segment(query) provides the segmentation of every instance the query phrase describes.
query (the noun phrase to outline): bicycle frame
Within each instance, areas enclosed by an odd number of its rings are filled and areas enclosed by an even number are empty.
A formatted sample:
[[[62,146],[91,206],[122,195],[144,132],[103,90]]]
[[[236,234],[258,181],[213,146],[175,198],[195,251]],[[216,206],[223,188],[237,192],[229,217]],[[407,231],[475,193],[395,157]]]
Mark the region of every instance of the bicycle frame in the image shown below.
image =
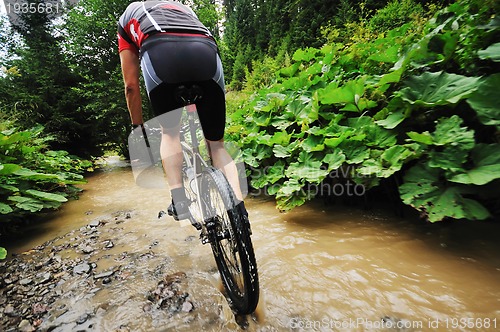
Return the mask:
[[[204,168],[208,167],[208,163],[202,158],[199,148],[199,143],[196,130],[195,115],[197,110],[196,105],[192,104],[184,107],[188,116],[188,127],[191,138],[191,147],[185,140],[181,140],[181,144],[184,156],[184,160],[189,168],[193,168],[193,179],[190,181],[194,181],[194,192],[197,198],[196,200],[197,208],[201,215],[202,221],[201,226],[206,228],[206,223],[209,218],[205,213],[206,209],[202,206],[202,202],[200,192],[200,187],[199,178]],[[190,221],[193,226],[200,223],[190,214]],[[186,154],[190,154],[190,156],[186,158]],[[188,164],[192,161],[192,165]]]

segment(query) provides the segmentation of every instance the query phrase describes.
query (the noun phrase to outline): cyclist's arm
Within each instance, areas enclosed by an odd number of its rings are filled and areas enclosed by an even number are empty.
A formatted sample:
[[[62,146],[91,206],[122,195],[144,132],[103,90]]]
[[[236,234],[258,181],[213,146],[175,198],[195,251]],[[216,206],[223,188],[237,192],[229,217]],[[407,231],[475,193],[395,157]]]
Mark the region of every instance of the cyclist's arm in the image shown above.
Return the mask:
[[[120,54],[121,65],[125,88],[125,95],[129,112],[131,118],[132,124],[143,124],[142,109],[142,104],[139,78],[140,72],[139,59],[136,53],[131,50],[125,49]]]

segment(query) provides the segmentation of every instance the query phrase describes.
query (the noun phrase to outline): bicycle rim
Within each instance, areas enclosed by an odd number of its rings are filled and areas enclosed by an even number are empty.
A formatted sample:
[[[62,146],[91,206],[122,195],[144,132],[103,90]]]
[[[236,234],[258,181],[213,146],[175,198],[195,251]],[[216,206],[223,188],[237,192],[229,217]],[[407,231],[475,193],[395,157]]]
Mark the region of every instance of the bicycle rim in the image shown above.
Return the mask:
[[[202,199],[205,206],[206,212],[211,220],[215,221],[215,227],[210,233],[212,250],[225,288],[233,309],[240,314],[249,314],[254,311],[258,303],[259,289],[257,267],[249,230],[249,226],[243,219],[238,210],[234,205],[235,199],[229,183],[221,172],[213,168],[209,168],[202,175]]]

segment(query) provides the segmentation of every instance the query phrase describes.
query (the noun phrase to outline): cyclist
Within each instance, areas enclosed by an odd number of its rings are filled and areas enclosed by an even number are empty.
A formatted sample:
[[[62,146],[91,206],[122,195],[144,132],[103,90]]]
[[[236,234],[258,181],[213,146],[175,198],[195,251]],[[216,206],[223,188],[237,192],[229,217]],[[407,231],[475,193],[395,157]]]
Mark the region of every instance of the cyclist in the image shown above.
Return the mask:
[[[146,1],[130,3],[118,21],[118,45],[125,90],[126,100],[133,128],[143,124],[142,105],[139,78],[141,68],[154,115],[158,116],[184,106],[174,99],[174,89],[181,83],[195,83],[204,90],[203,98],[196,103],[198,114],[213,164],[225,174],[232,187],[239,202],[237,207],[248,217],[244,204],[235,163],[225,149],[223,143],[225,120],[225,92],[223,70],[216,43],[209,30],[201,23],[192,9],[176,1]],[[166,121],[161,121],[162,133],[160,152],[173,203],[168,207],[168,213],[178,220],[189,218],[188,204],[182,181],[181,169],[183,161],[179,130],[180,124],[180,112],[172,112]]]

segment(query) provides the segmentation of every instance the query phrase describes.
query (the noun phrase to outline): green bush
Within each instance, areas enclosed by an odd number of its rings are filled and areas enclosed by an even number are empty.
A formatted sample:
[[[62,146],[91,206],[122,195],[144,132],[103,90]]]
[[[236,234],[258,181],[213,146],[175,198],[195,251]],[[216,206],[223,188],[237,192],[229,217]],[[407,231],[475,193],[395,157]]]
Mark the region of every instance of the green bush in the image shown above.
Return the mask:
[[[300,205],[319,194],[316,189],[329,181],[349,183],[369,190],[392,178],[402,202],[415,208],[431,222],[447,219],[482,220],[498,214],[500,170],[500,145],[498,141],[500,125],[496,90],[500,84],[498,44],[493,37],[498,35],[500,27],[490,6],[476,9],[465,1],[450,6],[437,13],[434,18],[417,27],[409,23],[381,34],[376,38],[365,38],[364,33],[349,38],[345,43],[337,42],[328,44],[320,49],[311,48],[296,50],[291,65],[278,71],[278,83],[256,92],[252,100],[233,112],[227,138],[239,143],[250,172],[250,185],[276,197],[278,209],[287,210]],[[463,61],[465,51],[469,61]]]
[[[93,165],[89,162],[70,155],[65,151],[52,151],[47,148],[47,144],[52,138],[43,135],[43,127],[38,127],[28,130],[19,131],[15,128],[5,129],[6,124],[2,123],[0,134],[0,212],[3,222],[21,218],[27,214],[38,212],[47,209],[56,209],[73,194],[79,190],[72,185],[85,183],[82,173]]]
[[[423,16],[425,12],[423,7],[418,3],[413,0],[394,0],[386,5],[384,8],[378,10],[370,19],[368,25],[374,32],[387,31],[398,27],[417,19],[419,17]]]

